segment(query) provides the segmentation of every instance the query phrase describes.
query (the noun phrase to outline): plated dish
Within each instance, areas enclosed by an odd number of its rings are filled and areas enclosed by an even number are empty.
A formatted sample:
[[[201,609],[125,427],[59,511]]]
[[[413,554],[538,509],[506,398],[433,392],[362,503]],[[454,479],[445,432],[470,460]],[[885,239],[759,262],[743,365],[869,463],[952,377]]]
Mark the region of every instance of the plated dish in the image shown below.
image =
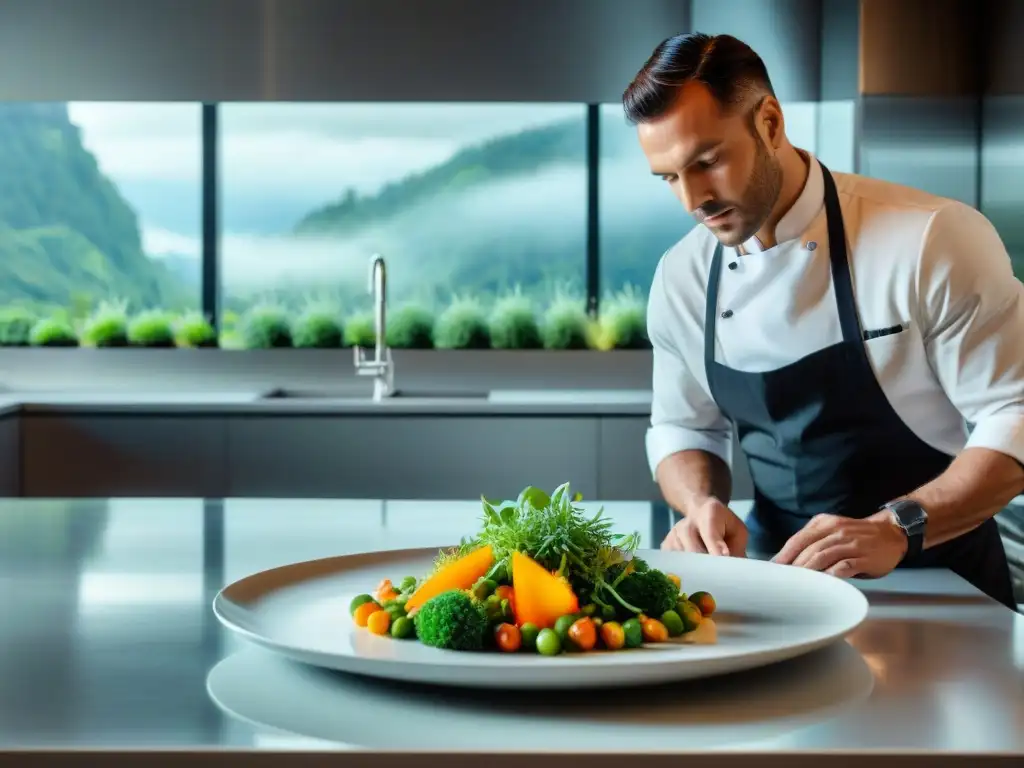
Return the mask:
[[[748,559],[641,548],[638,533],[618,531],[611,517],[586,512],[566,484],[549,493],[529,486],[516,499],[502,502],[482,500],[478,517],[467,519],[467,536],[457,545],[361,552],[287,564],[250,574],[221,589],[212,606],[219,621],[236,635],[294,661],[347,673],[399,682],[502,690],[603,688],[658,684],[738,672],[792,658],[842,639],[865,619],[868,605],[863,593],[851,583],[811,570]]]
[[[566,483],[549,494],[537,487],[525,487],[515,501],[492,502],[482,498],[481,529],[456,547],[439,551],[428,574],[383,579],[372,592],[363,592],[350,600],[349,611],[355,624],[373,634],[401,640],[416,640],[430,647],[454,651],[532,652],[549,657],[565,652],[620,651],[669,641],[714,643],[718,637],[712,615],[718,606],[708,591],[685,593],[679,575],[659,570],[637,555],[639,534],[616,532],[601,510],[594,516],[586,515]]]

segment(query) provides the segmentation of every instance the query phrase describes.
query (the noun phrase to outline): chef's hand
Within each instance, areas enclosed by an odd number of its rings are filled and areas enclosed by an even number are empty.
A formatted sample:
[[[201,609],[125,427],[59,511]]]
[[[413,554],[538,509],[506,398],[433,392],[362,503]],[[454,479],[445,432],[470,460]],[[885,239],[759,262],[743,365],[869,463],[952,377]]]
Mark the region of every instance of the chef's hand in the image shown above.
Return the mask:
[[[791,537],[774,558],[773,562],[823,571],[841,578],[850,578],[859,576],[880,577],[890,573],[900,563],[907,549],[907,538],[886,509],[866,519],[855,519],[826,514],[816,516],[801,530]]]
[[[747,527],[723,502],[712,498],[689,511],[687,515],[672,528],[661,545],[662,549],[704,553],[727,556],[744,557],[748,536]]]

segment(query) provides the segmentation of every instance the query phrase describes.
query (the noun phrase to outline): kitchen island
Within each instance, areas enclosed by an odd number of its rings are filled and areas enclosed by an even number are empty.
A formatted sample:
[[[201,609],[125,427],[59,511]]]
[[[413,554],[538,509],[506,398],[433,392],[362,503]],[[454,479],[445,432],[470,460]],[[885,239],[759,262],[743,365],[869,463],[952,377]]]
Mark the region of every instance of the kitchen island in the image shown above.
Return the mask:
[[[3,766],[60,765],[258,765],[408,766],[434,762],[452,766],[562,766],[577,758],[591,765],[761,766],[848,765],[1019,765],[1024,758],[1024,617],[1002,608],[947,571],[900,572],[881,580],[855,582],[870,598],[870,618],[845,641],[815,654],[750,673],[665,687],[590,694],[479,694],[390,685],[297,666],[252,647],[221,628],[209,605],[219,588],[252,572],[300,560],[373,550],[449,545],[476,527],[480,506],[474,501],[215,499],[0,500],[0,560],[5,618],[0,624],[0,754]],[[640,531],[643,547],[660,539],[669,524],[664,508],[645,502],[611,502],[604,506],[619,529]]]

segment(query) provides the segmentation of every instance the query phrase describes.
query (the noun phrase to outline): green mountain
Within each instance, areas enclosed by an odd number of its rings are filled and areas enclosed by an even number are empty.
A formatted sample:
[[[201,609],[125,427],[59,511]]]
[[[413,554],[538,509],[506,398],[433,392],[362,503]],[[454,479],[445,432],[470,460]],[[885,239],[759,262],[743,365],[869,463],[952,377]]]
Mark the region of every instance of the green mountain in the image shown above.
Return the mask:
[[[302,218],[295,229],[298,234],[353,231],[370,224],[402,214],[412,206],[426,202],[439,195],[463,192],[492,181],[519,176],[529,176],[548,164],[568,163],[579,164],[584,161],[585,145],[582,140],[585,128],[583,120],[569,120],[560,123],[493,138],[481,144],[462,149],[445,162],[427,170],[388,184],[372,196],[361,196],[352,189],[347,190],[340,199],[311,212]]]
[[[586,125],[581,117],[499,136],[478,145],[463,147],[443,163],[388,184],[372,195],[345,189],[337,199],[304,215],[293,230],[298,237],[335,238],[339,243],[338,258],[366,259],[373,250],[398,263],[389,291],[396,299],[447,300],[453,294],[494,294],[518,284],[528,293],[547,296],[553,288],[570,287],[582,293],[586,256]],[[618,289],[629,282],[646,292],[658,258],[693,225],[668,192],[663,201],[651,207],[639,200],[627,206],[611,205],[601,209],[601,277],[604,289]],[[636,150],[634,136],[606,117],[602,122],[602,169]],[[625,165],[628,179],[647,181],[634,156]]]
[[[128,300],[134,307],[177,303],[182,297],[179,282],[143,253],[137,216],[112,182],[100,170],[94,156],[83,146],[78,128],[70,121],[66,104],[8,103],[0,107],[0,304],[15,302],[68,307],[108,299]]]

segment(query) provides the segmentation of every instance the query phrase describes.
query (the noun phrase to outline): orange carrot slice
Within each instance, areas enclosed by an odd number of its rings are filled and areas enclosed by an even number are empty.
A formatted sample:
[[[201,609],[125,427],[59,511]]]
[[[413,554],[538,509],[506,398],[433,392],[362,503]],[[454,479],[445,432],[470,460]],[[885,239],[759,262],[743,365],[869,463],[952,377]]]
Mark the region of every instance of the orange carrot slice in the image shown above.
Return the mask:
[[[477,549],[443,567],[436,573],[425,581],[409,598],[406,603],[406,612],[419,607],[436,595],[451,590],[467,589],[488,572],[493,565],[493,552],[489,545]]]
[[[533,623],[540,629],[553,627],[557,619],[564,615],[579,611],[578,601],[570,586],[561,578],[549,572],[528,556],[515,552],[512,556],[513,583],[515,599],[515,612],[517,624]]]

